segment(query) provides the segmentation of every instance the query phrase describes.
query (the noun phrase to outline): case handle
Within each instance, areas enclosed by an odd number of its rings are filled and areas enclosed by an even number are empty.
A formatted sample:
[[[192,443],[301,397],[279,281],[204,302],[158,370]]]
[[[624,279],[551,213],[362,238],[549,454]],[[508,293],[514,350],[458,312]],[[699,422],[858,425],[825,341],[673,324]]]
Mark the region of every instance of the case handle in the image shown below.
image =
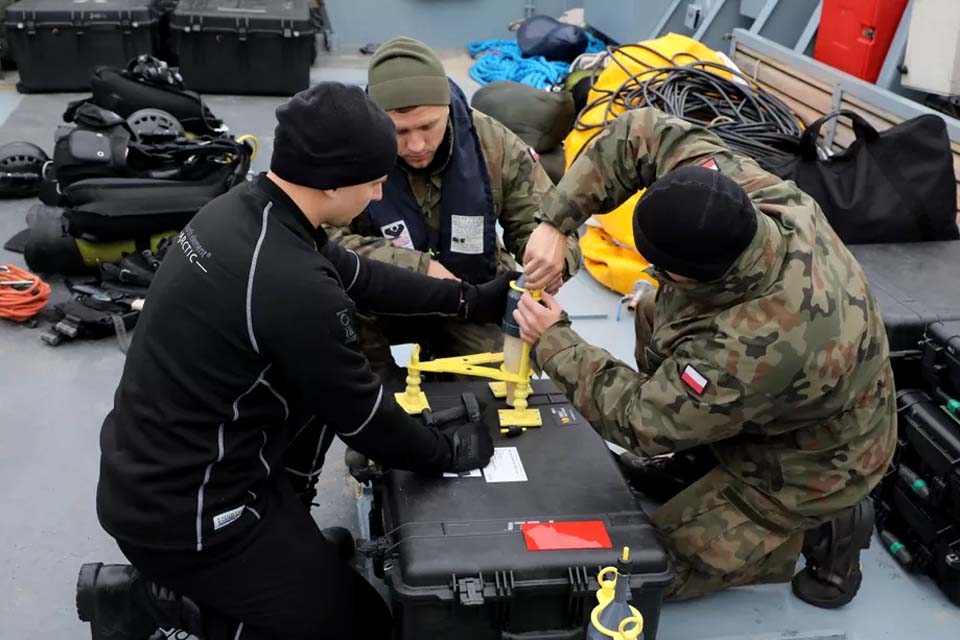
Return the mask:
[[[844,116],[851,119],[855,135],[858,140],[863,139],[869,142],[878,139],[879,135],[876,129],[864,118],[859,114],[849,109],[840,109],[827,114],[813,122],[802,134],[800,145],[800,152],[803,159],[807,161],[813,161],[817,159],[816,142],[822,125],[832,119]]]
[[[501,631],[501,640],[582,640],[585,636],[585,628],[575,628],[573,629],[567,629],[513,633],[505,631]]]

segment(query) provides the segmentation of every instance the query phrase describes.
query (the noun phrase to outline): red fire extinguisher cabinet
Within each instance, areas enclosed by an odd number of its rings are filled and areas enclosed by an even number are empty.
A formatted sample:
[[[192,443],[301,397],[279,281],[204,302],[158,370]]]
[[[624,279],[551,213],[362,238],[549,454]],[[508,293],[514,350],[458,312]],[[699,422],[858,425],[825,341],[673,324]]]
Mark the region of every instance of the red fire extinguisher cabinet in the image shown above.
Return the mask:
[[[815,59],[870,82],[876,81],[893,38],[904,12],[908,0],[824,0],[814,52]]]

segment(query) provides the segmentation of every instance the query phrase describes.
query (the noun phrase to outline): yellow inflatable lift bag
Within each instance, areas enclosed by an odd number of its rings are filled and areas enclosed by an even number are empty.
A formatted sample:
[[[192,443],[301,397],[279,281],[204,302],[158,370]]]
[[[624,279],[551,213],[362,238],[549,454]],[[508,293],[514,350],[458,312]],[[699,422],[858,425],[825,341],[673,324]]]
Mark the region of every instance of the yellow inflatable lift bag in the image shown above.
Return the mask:
[[[644,81],[658,69],[702,61],[728,63],[718,53],[701,43],[686,36],[671,33],[658,38],[615,48],[605,69],[598,74],[589,94],[587,106],[580,115],[578,125],[565,139],[564,148],[567,169],[615,117],[624,111],[624,107],[610,99],[633,75]],[[636,280],[646,280],[657,287],[657,282],[643,272],[651,265],[637,252],[634,243],[632,224],[633,211],[641,195],[641,190],[612,212],[593,216],[580,242],[586,268],[593,277],[606,286],[622,294],[632,293]]]

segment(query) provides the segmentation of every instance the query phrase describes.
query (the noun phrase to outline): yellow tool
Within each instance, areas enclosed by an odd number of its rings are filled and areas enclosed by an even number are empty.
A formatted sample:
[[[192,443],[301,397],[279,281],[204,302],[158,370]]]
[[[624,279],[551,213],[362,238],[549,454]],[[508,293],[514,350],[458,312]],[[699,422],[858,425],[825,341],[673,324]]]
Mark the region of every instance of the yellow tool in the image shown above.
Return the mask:
[[[408,365],[405,390],[395,394],[397,404],[409,414],[417,414],[430,407],[428,399],[420,387],[422,372],[440,372],[471,376],[495,380],[489,385],[494,396],[506,399],[506,403],[512,408],[499,410],[500,427],[542,427],[542,417],[539,410],[528,408],[527,399],[531,392],[530,345],[509,333],[505,338],[505,351],[497,353],[482,353],[465,356],[435,359],[427,362],[419,361],[420,345],[414,344]],[[512,311],[525,289],[513,280],[510,284],[512,289],[505,318],[512,320]],[[536,301],[540,299],[540,290],[530,292]],[[500,364],[498,368],[483,365]],[[515,370],[512,363],[518,359]]]
[[[631,596],[630,583],[630,569],[629,548],[624,546],[622,556],[618,559],[617,566],[609,566],[600,571],[597,578],[599,586],[596,596],[598,603],[591,612],[591,624],[587,631],[587,640],[604,640],[609,637],[618,640],[634,640],[641,635],[643,628],[643,618],[641,613],[628,602]]]

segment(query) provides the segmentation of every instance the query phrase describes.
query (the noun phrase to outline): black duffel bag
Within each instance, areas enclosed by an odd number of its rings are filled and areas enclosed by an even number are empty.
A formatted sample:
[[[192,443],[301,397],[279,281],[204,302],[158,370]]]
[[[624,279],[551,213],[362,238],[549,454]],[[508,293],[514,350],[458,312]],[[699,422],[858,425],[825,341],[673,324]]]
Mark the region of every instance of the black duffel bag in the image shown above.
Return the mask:
[[[556,19],[545,15],[535,15],[525,20],[518,29],[517,38],[518,45],[523,55],[529,57],[541,56],[548,60],[568,62],[572,62],[587,49],[589,42],[586,32],[578,26],[563,23]]]
[[[902,122],[880,133],[866,119],[851,110],[837,110],[815,121],[803,132],[799,156],[768,158],[761,162],[766,169],[784,179],[792,180],[818,202],[831,225],[846,244],[953,240],[960,238],[957,223],[957,192],[950,141],[943,119],[933,114],[923,115]],[[851,118],[856,139],[846,150],[826,159],[818,159],[816,143],[822,124],[841,116]]]

